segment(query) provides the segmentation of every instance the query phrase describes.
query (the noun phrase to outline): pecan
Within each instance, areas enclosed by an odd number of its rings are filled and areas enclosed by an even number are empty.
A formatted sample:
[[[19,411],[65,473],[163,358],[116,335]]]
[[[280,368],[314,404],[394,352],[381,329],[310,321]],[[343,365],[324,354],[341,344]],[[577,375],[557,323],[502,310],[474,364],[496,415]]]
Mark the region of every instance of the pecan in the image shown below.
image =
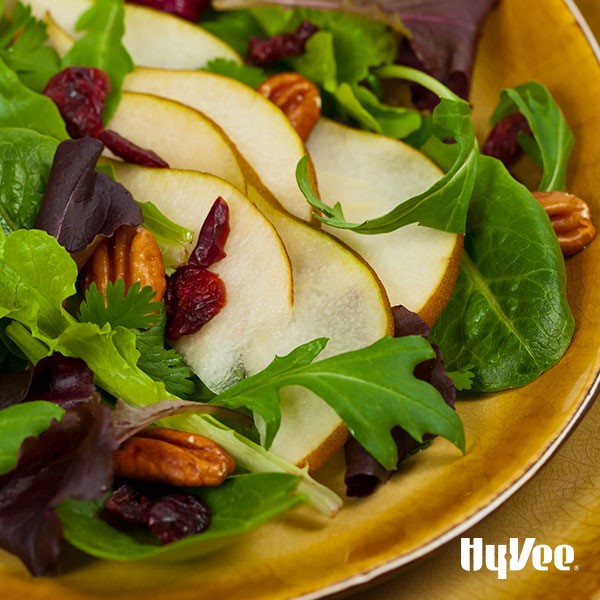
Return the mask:
[[[119,228],[112,237],[103,239],[96,247],[91,257],[85,266],[83,283],[86,290],[93,282],[105,296],[108,282],[114,282],[120,279],[124,280],[126,291],[136,282],[140,282],[142,288],[146,286],[151,286],[155,293],[154,300],[161,301],[166,288],[166,279],[164,263],[160,249],[154,237],[150,231],[141,226],[136,227],[125,225]]]
[[[223,448],[211,440],[199,435],[163,428],[153,427],[144,430],[125,441],[112,457],[115,475],[130,479],[159,482],[181,487],[206,486],[217,486],[235,469],[235,462]]]
[[[585,201],[572,194],[558,191],[544,192],[534,191],[533,195],[543,208],[550,218],[552,226],[558,238],[563,256],[571,256],[584,248],[594,239],[596,231],[591,219],[589,207]]]
[[[269,99],[282,110],[298,133],[304,142],[306,141],[319,118],[321,113],[321,98],[319,90],[313,83],[295,72],[278,73],[264,81],[256,90]]]

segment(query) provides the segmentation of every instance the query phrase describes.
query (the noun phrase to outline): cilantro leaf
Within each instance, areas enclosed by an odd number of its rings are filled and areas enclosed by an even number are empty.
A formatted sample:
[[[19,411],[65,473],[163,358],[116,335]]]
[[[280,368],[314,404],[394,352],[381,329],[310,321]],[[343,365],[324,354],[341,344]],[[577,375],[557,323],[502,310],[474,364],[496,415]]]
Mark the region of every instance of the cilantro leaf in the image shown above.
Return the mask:
[[[454,383],[454,385],[458,391],[471,390],[473,385],[474,373],[470,369],[473,367],[468,367],[462,370],[447,372],[447,375],[451,378]]]
[[[194,373],[184,362],[182,357],[176,350],[164,348],[164,333],[166,322],[166,313],[161,303],[160,317],[153,326],[146,330],[137,333],[136,345],[140,355],[138,362],[138,367],[156,381],[163,381],[168,392],[182,398],[189,398],[195,390]]]
[[[325,339],[317,339],[294,350],[287,357],[278,357],[261,373],[243,380],[216,398],[214,403],[233,408],[245,406],[257,412],[266,421],[268,437],[272,436],[279,419],[279,388],[290,385],[298,385],[308,388],[319,396],[336,411],[346,424],[354,437],[387,469],[393,469],[397,463],[397,448],[390,430],[398,425],[420,442],[425,433],[444,436],[464,451],[465,445],[464,431],[458,415],[448,406],[435,388],[414,376],[413,371],[418,364],[436,356],[428,341],[420,336],[407,336],[399,338],[386,337],[367,348],[335,356],[316,362],[312,362],[325,346]]]
[[[47,82],[60,69],[60,63],[58,55],[51,47],[46,45],[47,36],[45,23],[32,16],[30,7],[19,2],[11,15],[12,23],[0,36],[0,56],[11,69],[16,72],[22,82],[28,87],[34,91],[42,93]]]
[[[97,0],[87,11],[82,14],[76,26],[78,31],[87,30],[85,35],[76,41],[68,52],[63,58],[63,67],[70,66],[78,66],[95,67],[104,71],[109,77],[111,84],[111,91],[107,97],[104,112],[104,121],[108,122],[116,109],[119,101],[123,81],[126,74],[134,70],[135,66],[133,61],[122,42],[125,30],[124,19],[124,0]]]
[[[132,329],[147,329],[155,323],[160,304],[153,301],[154,293],[153,289],[148,286],[141,289],[141,282],[136,282],[125,292],[125,280],[119,279],[115,283],[109,282],[106,289],[106,303],[102,293],[93,282],[86,291],[85,298],[80,307],[80,321],[95,323],[101,327],[107,323],[114,327],[121,326]]]
[[[203,69],[210,72],[228,77],[239,81],[253,88],[259,86],[268,76],[266,72],[259,67],[238,63],[234,60],[221,58],[216,58],[207,62]]]

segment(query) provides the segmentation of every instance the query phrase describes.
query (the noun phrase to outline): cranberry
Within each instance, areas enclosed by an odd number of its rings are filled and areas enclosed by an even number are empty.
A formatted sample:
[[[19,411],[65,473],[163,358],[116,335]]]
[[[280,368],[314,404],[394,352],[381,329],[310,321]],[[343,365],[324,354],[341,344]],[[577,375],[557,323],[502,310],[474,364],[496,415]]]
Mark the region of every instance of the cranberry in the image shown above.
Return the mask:
[[[103,128],[102,115],[106,96],[110,90],[110,84],[108,76],[101,69],[84,67],[68,67],[51,78],[46,85],[45,94],[51,98],[59,109],[61,115],[65,121],[70,137],[79,138],[88,136],[97,137]]]
[[[191,494],[181,493],[174,493],[164,495],[154,502],[148,513],[148,526],[163,544],[171,543],[189,535],[197,534],[207,529],[211,521],[211,509],[199,498]]]
[[[111,88],[108,76],[101,69],[86,67],[68,67],[50,79],[45,89],[45,94],[53,100],[65,122],[67,130],[72,138],[94,137],[99,139],[118,156],[129,162],[149,167],[168,168],[168,164],[152,151],[138,146],[113,131],[104,129],[102,118],[106,97]]]
[[[307,40],[318,30],[318,27],[308,21],[303,21],[294,33],[276,35],[268,39],[253,37],[249,40],[246,59],[247,63],[257,66],[268,66],[279,60],[304,54]]]
[[[226,292],[224,283],[218,276],[206,268],[225,257],[224,247],[229,233],[229,212],[227,203],[220,196],[213,204],[202,226],[196,246],[190,257],[189,264],[178,268],[168,280],[165,301],[167,320],[165,334],[168,340],[176,340],[183,336],[196,332],[222,310],[226,301]]]
[[[487,139],[483,147],[483,153],[498,159],[507,167],[511,165],[520,155],[522,151],[518,139],[520,132],[531,134],[527,120],[522,114],[517,112],[502,119],[494,126]]]
[[[169,13],[193,22],[197,22],[203,12],[207,9],[210,4],[210,0],[128,0],[129,3],[145,6],[159,10],[163,12]]]
[[[134,525],[143,526],[147,525],[148,517],[148,512],[152,505],[151,500],[131,485],[124,484],[117,488],[105,502],[104,508],[110,516],[116,517],[129,524]]]

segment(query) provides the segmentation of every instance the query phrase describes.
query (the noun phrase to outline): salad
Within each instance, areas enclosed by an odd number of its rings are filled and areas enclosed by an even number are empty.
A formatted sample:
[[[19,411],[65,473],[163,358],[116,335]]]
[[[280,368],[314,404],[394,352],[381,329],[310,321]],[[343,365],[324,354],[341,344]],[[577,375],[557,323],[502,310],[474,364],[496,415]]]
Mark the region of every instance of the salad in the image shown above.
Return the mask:
[[[361,15],[302,8],[254,7],[202,15],[202,28],[175,17],[115,0],[34,2],[5,6],[0,84],[2,152],[1,246],[2,470],[0,477],[0,546],[17,555],[34,574],[45,574],[57,563],[62,538],[93,556],[116,559],[201,556],[304,501],[332,516],[342,507],[341,499],[309,475],[346,442],[348,494],[364,495],[386,480],[400,461],[442,435],[464,452],[464,431],[454,406],[456,390],[495,391],[527,384],[562,358],[571,338],[574,323],[565,297],[564,254],[582,250],[594,237],[586,204],[567,193],[566,169],[573,139],[551,92],[533,81],[504,92],[492,118],[495,128],[482,153],[475,137],[466,96],[472,56],[457,56],[447,72],[432,67],[439,56],[429,37],[393,13]],[[540,169],[539,201],[505,169],[521,148]],[[195,54],[173,52],[174,39],[183,39]],[[483,6],[468,18],[479,26],[490,6]],[[476,45],[461,32],[457,46]],[[144,40],[154,30],[156,45]]]

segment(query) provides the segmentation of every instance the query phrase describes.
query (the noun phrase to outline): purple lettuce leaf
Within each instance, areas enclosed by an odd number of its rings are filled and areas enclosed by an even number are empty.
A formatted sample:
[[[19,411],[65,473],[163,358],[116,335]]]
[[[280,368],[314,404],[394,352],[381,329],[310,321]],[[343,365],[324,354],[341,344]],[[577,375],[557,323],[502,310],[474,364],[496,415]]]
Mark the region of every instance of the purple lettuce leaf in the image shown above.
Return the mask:
[[[106,175],[95,171],[96,163],[104,148],[101,141],[87,137],[82,139],[64,141],[59,146],[55,155],[46,190],[34,227],[45,231],[56,238],[69,252],[78,252],[87,247],[97,235],[111,236],[119,226],[126,224],[136,226],[141,223],[142,217],[140,208],[126,189]]]
[[[345,475],[346,495],[352,497],[361,497],[371,494],[378,486],[389,479],[391,472],[387,470],[372,457],[355,439],[351,438],[345,445],[346,471]],[[436,388],[450,407],[454,408],[456,397],[456,389],[453,381],[445,371],[443,358],[438,346],[432,345],[437,357],[421,363],[414,370],[415,377],[432,385]],[[410,335],[420,335],[426,338],[430,332],[429,326],[416,314],[402,306],[396,306],[392,308],[394,320],[395,337]],[[427,446],[434,436],[424,435],[422,443],[416,440],[400,427],[395,427],[392,432],[398,451],[398,461],[397,466],[410,455]]]
[[[55,566],[59,556],[62,538],[62,530],[54,508],[67,498],[86,499],[98,499],[112,484],[112,454],[116,448],[109,409],[95,401],[77,405],[67,410],[61,422],[53,421],[49,428],[39,436],[27,438],[21,446],[17,466],[12,470],[0,476],[0,547],[18,556],[34,576],[48,573]]]

